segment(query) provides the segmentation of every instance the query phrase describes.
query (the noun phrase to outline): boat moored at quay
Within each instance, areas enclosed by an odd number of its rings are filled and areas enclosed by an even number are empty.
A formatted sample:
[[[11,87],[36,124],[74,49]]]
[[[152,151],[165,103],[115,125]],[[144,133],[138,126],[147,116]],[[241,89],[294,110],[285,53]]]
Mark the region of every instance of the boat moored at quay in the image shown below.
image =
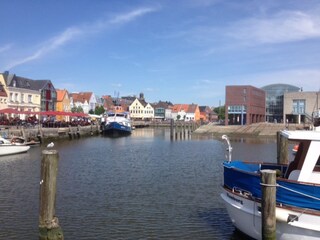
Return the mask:
[[[109,136],[121,136],[130,135],[132,131],[132,127],[130,118],[129,113],[125,112],[109,112],[103,120],[101,124],[101,130],[102,134]]]
[[[30,148],[30,146],[24,144],[20,144],[12,143],[10,140],[0,137],[0,156],[4,156],[9,155],[22,153],[27,152]]]
[[[232,149],[228,137],[224,134],[223,139],[227,140],[228,146],[229,157],[223,164],[224,171],[223,182],[221,197],[224,202],[230,218],[235,227],[247,235],[255,239],[262,239],[262,196],[261,171],[266,169],[275,170],[277,175],[275,187],[276,187],[276,209],[275,213],[276,221],[276,239],[320,239],[320,131],[309,131],[299,130],[297,131],[282,131],[281,135],[289,140],[299,142],[299,146],[292,162],[287,164],[264,163],[260,162],[232,161],[231,156]]]

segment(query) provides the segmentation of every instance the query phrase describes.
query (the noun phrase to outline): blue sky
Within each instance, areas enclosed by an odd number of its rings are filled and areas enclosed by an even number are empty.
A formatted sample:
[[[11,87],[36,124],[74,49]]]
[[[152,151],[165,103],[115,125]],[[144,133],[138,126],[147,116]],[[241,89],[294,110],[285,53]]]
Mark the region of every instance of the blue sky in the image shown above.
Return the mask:
[[[225,85],[249,85],[260,87],[275,83],[286,83],[301,87],[306,91],[320,91],[320,0],[224,0],[73,0],[1,0],[0,43],[0,72],[8,71],[22,77],[34,79],[50,79],[56,88],[65,89],[71,92],[91,91],[98,95],[138,95],[143,92],[147,102],[168,101],[175,103],[196,103],[200,105],[217,106],[225,102]]]

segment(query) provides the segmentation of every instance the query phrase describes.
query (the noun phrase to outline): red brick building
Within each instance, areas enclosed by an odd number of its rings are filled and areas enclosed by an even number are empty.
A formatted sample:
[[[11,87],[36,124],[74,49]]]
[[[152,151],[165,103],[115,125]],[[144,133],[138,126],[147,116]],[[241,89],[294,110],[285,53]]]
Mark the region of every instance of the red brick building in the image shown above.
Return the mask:
[[[226,86],[226,102],[225,121],[225,125],[243,125],[255,123],[260,122],[265,122],[266,108],[266,95],[264,90],[252,86],[246,85],[242,86],[238,85],[236,86]]]

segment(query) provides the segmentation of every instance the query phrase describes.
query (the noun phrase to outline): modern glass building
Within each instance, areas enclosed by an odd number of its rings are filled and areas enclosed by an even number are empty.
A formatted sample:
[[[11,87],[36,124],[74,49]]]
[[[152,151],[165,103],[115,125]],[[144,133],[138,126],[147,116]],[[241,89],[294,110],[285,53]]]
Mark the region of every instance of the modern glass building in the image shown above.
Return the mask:
[[[284,103],[284,95],[285,93],[294,92],[299,92],[301,88],[292,85],[284,84],[270,84],[272,85],[268,85],[261,88],[265,91],[266,95],[266,121],[269,122],[278,122],[278,123],[283,121]]]

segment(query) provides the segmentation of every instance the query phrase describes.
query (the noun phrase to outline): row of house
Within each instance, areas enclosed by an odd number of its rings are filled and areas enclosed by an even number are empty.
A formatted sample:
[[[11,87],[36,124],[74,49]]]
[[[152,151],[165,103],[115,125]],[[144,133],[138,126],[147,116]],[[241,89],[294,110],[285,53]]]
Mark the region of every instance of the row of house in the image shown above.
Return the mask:
[[[92,92],[69,93],[67,89],[56,89],[50,80],[33,80],[5,72],[0,74],[0,109],[10,108],[29,113],[42,111],[58,111],[62,112],[81,111],[84,113],[94,113],[97,107],[102,107],[106,111],[113,111],[118,112],[129,111],[132,119],[145,120],[162,120],[169,119],[189,121],[202,121],[204,122],[217,120],[217,116],[209,107],[205,106],[201,107],[196,104],[173,104],[169,102],[160,101],[154,104],[146,102],[143,94],[140,94],[138,98],[133,96],[112,98],[110,95],[99,97]],[[63,120],[67,116],[57,116],[57,120]]]

